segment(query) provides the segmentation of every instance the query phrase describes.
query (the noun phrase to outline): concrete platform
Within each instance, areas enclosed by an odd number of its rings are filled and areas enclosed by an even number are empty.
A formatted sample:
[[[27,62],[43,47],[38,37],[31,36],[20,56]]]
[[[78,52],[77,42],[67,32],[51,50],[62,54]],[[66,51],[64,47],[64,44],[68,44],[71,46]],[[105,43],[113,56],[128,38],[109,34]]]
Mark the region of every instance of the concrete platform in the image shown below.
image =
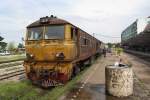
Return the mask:
[[[145,78],[142,76],[148,77],[146,76],[150,76],[150,74],[144,72],[146,71],[150,72],[150,68],[148,62],[147,64],[142,61],[139,60],[136,62],[135,58],[126,54],[121,55],[121,57],[116,56],[116,55],[109,54],[108,53],[106,58],[100,58],[86,71],[82,77],[82,79],[76,84],[72,90],[71,90],[66,94],[62,96],[59,100],[150,100],[150,89],[148,88],[147,87],[147,83],[145,82],[150,82],[150,78],[147,78],[147,80],[140,80],[143,79]],[[124,60],[130,61],[133,65],[134,64],[134,74],[135,72],[134,79],[134,94],[131,96],[123,98],[120,98],[114,97],[105,93],[105,66],[108,65],[114,64],[114,62],[119,60],[121,58]],[[143,72],[139,72],[139,70],[143,70]],[[136,65],[135,64],[138,63],[138,66]],[[143,63],[144,65],[146,67],[143,67]]]

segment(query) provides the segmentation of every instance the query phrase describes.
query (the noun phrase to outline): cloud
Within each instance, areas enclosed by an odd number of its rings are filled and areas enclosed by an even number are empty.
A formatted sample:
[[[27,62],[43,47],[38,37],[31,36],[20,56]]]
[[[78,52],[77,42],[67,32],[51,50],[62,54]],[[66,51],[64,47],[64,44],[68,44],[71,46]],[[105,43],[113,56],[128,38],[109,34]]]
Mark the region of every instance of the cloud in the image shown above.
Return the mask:
[[[84,30],[91,34],[96,33],[96,34],[100,34],[112,36],[120,36],[121,32],[129,25],[138,18],[141,17],[146,17],[150,15],[149,10],[150,8],[149,3],[150,5],[150,0],[56,0],[6,0],[2,0],[0,4],[0,33],[5,37],[6,41],[11,41],[20,42],[21,38],[25,34],[26,30],[26,26],[34,21],[38,20],[40,17],[53,14],[61,18],[63,18],[67,20],[80,27]],[[121,40],[117,38],[109,38],[103,37],[99,35],[96,35],[96,37],[105,42],[118,42]]]

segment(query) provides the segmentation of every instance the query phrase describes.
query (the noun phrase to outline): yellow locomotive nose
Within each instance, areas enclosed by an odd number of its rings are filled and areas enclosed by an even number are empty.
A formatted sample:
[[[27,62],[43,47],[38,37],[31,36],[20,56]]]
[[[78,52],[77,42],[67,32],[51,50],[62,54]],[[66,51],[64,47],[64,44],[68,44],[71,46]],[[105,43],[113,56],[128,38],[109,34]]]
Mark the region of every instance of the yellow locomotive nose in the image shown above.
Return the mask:
[[[57,44],[55,43],[54,45],[53,42],[50,42],[48,45],[46,42],[45,46],[40,46],[37,48],[34,44],[26,45],[27,57],[29,60],[34,59],[36,61],[48,61],[63,60],[70,61],[74,59],[76,55],[76,48],[75,44],[71,44],[68,46],[69,45],[65,43]]]

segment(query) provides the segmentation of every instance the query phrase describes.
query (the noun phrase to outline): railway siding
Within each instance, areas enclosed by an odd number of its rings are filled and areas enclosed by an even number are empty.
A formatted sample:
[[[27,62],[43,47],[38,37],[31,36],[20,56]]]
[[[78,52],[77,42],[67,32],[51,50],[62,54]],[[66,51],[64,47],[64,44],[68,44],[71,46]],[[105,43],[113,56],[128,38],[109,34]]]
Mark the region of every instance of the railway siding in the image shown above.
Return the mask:
[[[17,61],[13,62],[3,63],[0,64],[0,69],[10,67],[20,65],[24,62],[22,61]]]
[[[15,66],[6,68],[0,69],[0,75],[6,74],[16,71],[20,70],[24,70],[24,67],[21,65],[17,66]]]
[[[24,74],[25,72],[23,65],[17,65],[19,66],[14,66],[0,69],[0,81],[11,78],[12,77],[16,77],[16,76]]]
[[[19,71],[15,71],[7,74],[0,75],[0,80],[3,80],[8,79],[12,77],[13,77],[24,74],[26,72],[23,70],[17,70]]]

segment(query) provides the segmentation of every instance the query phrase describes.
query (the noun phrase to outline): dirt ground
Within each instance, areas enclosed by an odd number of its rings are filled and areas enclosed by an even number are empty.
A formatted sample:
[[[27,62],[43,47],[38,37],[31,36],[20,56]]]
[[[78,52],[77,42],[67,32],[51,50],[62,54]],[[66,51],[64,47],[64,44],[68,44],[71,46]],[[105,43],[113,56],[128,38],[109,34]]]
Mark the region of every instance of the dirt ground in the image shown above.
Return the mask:
[[[124,53],[121,55],[121,59],[130,61],[132,63],[134,74],[135,72],[134,79],[134,91],[133,95],[129,96],[130,97],[119,98],[111,96],[105,93],[105,68],[107,65],[111,65],[115,63],[114,62],[119,60],[119,57],[115,56],[117,55],[107,54],[107,57],[104,58],[104,57],[97,59],[95,63],[84,73],[80,82],[76,84],[75,88],[71,90],[66,94],[59,98],[61,99],[58,100],[150,100],[150,63],[129,54]]]
[[[145,84],[147,88],[150,89],[150,60],[148,59],[144,60],[146,59],[142,59],[133,55],[125,53],[121,56],[123,57],[121,58],[128,59],[128,61],[130,61],[132,63],[133,69],[135,73],[135,74],[138,78],[138,79],[144,83],[144,86]]]

